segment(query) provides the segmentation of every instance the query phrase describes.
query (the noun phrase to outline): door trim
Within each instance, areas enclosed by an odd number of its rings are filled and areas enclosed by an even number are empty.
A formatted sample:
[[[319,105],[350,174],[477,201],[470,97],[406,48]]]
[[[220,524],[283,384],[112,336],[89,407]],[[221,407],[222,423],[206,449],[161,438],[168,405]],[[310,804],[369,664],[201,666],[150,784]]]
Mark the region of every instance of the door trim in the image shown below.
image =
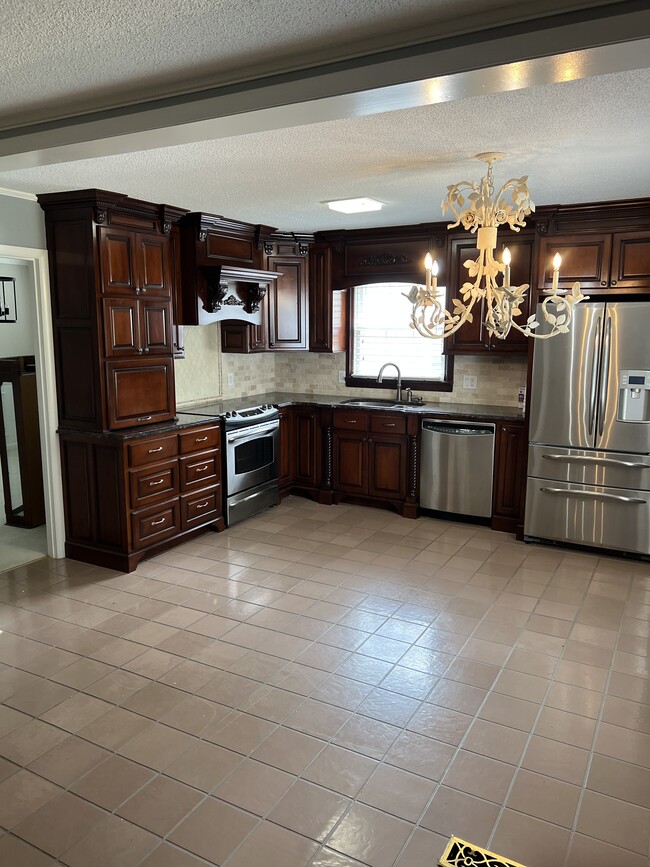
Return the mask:
[[[52,318],[50,302],[50,289],[47,250],[0,244],[0,257],[17,260],[28,266],[35,286],[36,304],[36,326],[37,338],[35,353],[40,442],[44,477],[47,549],[49,557],[62,559],[65,555],[65,537],[61,463],[57,433],[58,421]]]

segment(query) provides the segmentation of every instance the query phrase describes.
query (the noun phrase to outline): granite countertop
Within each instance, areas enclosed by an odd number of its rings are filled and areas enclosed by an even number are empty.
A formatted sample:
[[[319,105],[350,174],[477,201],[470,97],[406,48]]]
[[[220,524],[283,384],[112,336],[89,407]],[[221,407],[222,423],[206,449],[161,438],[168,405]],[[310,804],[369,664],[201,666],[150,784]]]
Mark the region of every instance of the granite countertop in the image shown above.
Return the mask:
[[[193,419],[202,418],[206,420],[210,416],[214,418],[228,411],[239,410],[245,407],[272,404],[280,407],[295,404],[313,404],[321,406],[351,408],[346,401],[358,399],[373,400],[365,395],[361,397],[350,396],[272,392],[209,403],[185,408],[179,416],[194,413],[206,413],[206,416],[190,415]],[[480,420],[524,420],[523,410],[517,407],[509,407],[480,404],[448,403],[432,401],[421,404],[406,404],[369,407],[354,406],[354,410],[380,410],[394,412],[416,413],[426,417],[435,416],[455,418],[470,418]]]
[[[99,431],[101,432],[70,430],[63,428],[59,428],[58,432],[70,435],[81,435],[85,438],[100,438],[113,437],[117,439],[132,439],[159,434],[172,433],[185,429],[219,421],[219,413],[207,415],[196,415],[182,411],[177,413],[176,418],[168,421],[139,427],[113,431]]]

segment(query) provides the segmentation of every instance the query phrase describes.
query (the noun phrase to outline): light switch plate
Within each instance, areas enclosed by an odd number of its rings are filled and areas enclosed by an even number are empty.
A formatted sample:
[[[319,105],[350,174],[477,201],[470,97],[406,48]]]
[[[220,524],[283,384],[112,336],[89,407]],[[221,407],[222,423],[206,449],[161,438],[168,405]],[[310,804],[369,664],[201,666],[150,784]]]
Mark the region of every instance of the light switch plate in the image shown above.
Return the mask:
[[[473,375],[463,375],[463,389],[477,389],[477,376]]]
[[[234,373],[230,372],[227,375],[227,383],[229,387],[235,386],[234,385]]]

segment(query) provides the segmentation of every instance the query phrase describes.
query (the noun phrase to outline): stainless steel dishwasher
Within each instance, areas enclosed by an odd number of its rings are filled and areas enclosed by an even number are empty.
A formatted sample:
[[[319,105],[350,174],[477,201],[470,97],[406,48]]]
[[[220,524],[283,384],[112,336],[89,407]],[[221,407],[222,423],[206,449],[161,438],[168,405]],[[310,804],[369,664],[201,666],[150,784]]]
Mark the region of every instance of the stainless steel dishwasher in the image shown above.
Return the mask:
[[[492,513],[492,498],[495,428],[495,424],[423,419],[422,426],[420,485],[420,506],[426,509],[477,517],[490,517]]]

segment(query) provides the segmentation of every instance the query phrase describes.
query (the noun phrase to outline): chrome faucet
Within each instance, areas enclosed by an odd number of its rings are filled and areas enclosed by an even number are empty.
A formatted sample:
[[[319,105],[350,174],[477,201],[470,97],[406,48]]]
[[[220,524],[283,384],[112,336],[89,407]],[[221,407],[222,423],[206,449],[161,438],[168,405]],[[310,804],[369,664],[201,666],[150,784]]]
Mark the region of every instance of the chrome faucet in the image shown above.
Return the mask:
[[[389,362],[382,366],[377,377],[377,383],[383,383],[383,373],[386,368],[391,366],[394,367],[397,372],[396,399],[399,403],[402,399],[402,386],[401,373],[399,367],[394,363]]]

